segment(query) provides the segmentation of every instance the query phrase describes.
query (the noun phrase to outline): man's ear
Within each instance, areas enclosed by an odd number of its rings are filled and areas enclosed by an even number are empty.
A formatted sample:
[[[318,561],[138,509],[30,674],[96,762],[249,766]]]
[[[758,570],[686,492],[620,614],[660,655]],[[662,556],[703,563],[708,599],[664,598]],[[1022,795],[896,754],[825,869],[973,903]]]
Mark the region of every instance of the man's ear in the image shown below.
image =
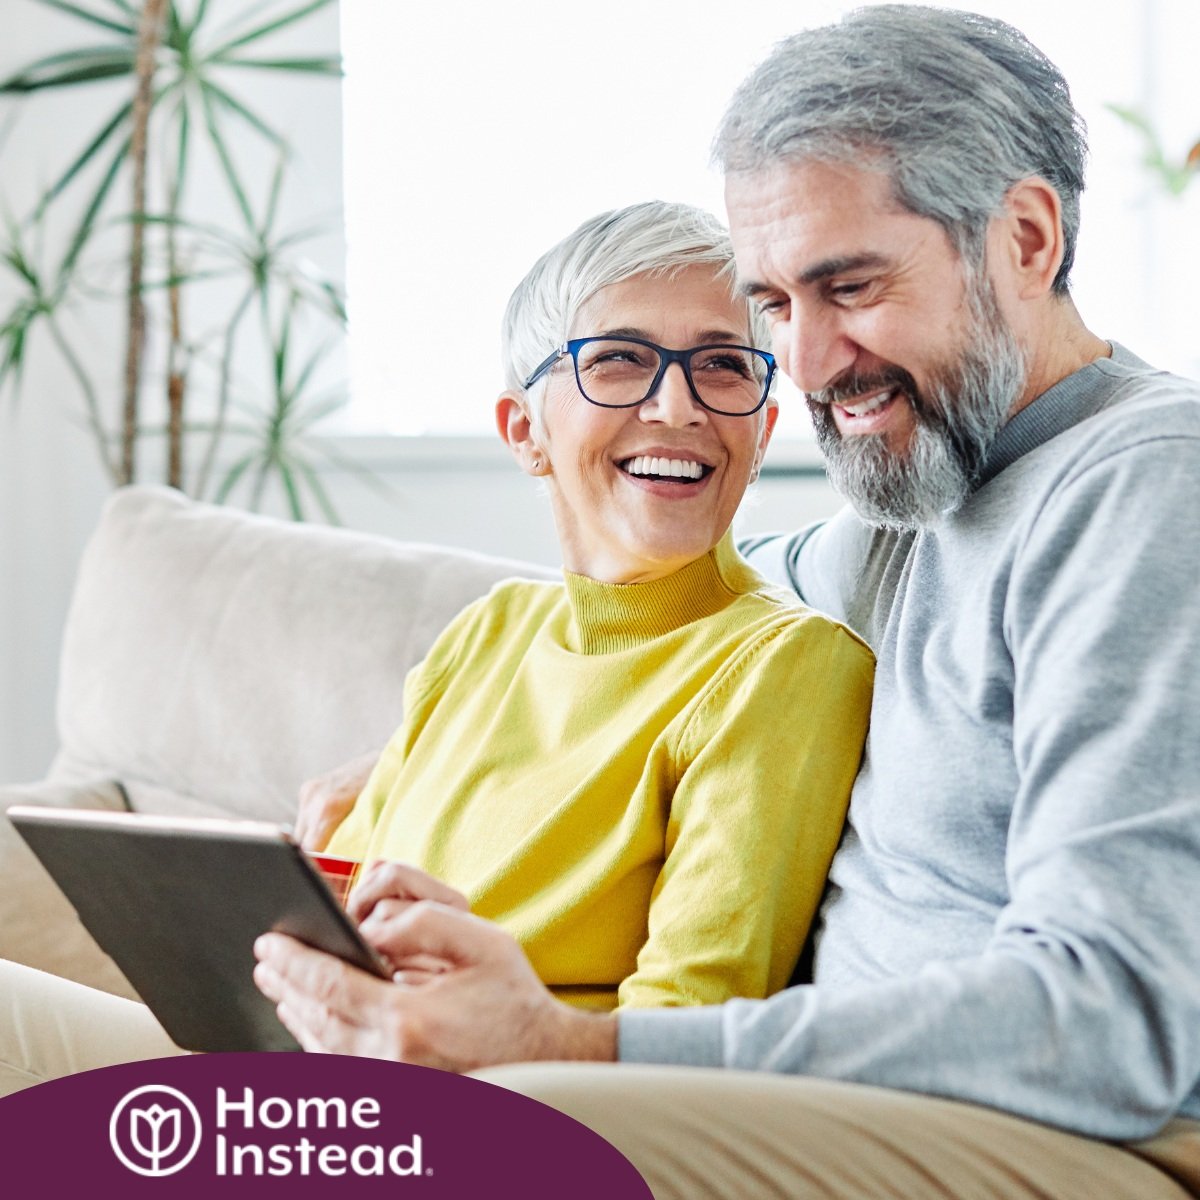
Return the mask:
[[[507,390],[498,397],[495,409],[495,416],[498,432],[510,450],[521,469],[532,476],[542,476],[550,473],[549,457],[534,438],[532,424],[524,399],[515,392]]]
[[[1060,198],[1055,188],[1041,176],[1032,176],[1016,182],[1005,196],[1003,213],[999,222],[999,234],[1002,240],[1001,252],[1013,278],[1019,299],[1031,299],[1050,293],[1063,259],[1064,249]]]

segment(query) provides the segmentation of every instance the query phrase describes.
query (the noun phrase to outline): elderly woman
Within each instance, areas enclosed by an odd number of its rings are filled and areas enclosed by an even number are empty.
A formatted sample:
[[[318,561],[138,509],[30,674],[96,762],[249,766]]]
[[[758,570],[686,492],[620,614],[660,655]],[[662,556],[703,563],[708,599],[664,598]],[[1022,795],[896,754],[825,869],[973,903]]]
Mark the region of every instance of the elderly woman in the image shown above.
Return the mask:
[[[559,997],[585,1007],[704,1004],[771,993],[787,984],[810,925],[840,831],[866,732],[874,660],[854,634],[770,588],[738,557],[729,525],[765,450],[777,412],[770,393],[774,359],[755,347],[763,332],[732,284],[731,245],[715,218],[686,206],[648,203],[591,219],[543,257],[515,291],[504,322],[507,386],[496,406],[498,429],[522,470],[545,483],[566,569],[562,584],[511,580],[460,614],[406,681],[404,720],[328,847],[335,854],[413,863],[446,883],[441,893],[422,875],[420,891],[497,921],[516,937],[535,970]],[[0,1020],[0,1093],[71,1071],[170,1052],[166,1036],[142,1006],[6,964],[0,973],[11,1016]],[[377,897],[402,895],[404,866],[369,871],[354,911],[365,915]],[[385,922],[392,899],[362,923],[366,937]]]
[[[507,385],[495,408],[499,431],[523,471],[545,482],[562,550],[564,583],[503,583],[455,619],[406,682],[405,719],[327,849],[349,857],[413,862],[465,894],[474,913],[495,920],[516,937],[538,973],[559,997],[584,1006],[710,1004],[735,996],[764,996],[786,985],[808,930],[840,831],[866,728],[873,660],[853,634],[773,591],[739,559],[729,525],[765,451],[777,412],[770,390],[774,364],[745,301],[733,293],[730,245],[716,219],[686,206],[649,203],[593,218],[546,254],[514,292],[503,325]]]

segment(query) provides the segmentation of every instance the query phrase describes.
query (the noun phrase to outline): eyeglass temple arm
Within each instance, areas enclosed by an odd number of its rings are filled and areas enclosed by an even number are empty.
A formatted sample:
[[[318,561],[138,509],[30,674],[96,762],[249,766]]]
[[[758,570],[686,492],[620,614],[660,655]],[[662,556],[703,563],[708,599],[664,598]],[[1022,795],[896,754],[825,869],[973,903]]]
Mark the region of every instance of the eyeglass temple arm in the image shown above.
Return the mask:
[[[564,343],[539,364],[522,385],[524,389],[528,389],[544,374],[569,351],[569,343]]]

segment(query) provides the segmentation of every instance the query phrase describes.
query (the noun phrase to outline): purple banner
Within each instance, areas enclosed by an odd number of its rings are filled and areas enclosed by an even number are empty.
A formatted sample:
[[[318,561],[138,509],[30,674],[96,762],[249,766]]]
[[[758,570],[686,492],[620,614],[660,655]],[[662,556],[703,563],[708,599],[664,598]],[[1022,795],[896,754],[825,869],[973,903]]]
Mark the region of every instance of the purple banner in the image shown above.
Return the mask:
[[[273,1185],[291,1200],[346,1192],[425,1200],[463,1200],[492,1196],[586,1200],[650,1200],[651,1192],[628,1161],[601,1137],[569,1117],[531,1099],[484,1082],[427,1069],[356,1058],[298,1054],[213,1054],[154,1060],[107,1068],[53,1081],[0,1100],[0,1138],[5,1150],[5,1194],[194,1197],[268,1196]]]

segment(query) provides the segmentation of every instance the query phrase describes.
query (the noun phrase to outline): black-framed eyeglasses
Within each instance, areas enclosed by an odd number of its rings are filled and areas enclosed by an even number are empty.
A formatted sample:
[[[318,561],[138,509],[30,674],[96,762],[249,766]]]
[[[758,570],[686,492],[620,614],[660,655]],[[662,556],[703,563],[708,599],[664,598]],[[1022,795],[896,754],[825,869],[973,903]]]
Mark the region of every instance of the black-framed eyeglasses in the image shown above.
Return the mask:
[[[578,389],[588,402],[604,408],[630,408],[642,403],[656,393],[670,364],[679,363],[694,400],[708,411],[721,415],[748,416],[760,410],[768,396],[776,364],[773,354],[751,347],[733,344],[702,345],[682,350],[671,350],[641,338],[596,336],[570,339],[541,362],[522,386],[529,388],[568,354],[572,357]]]

